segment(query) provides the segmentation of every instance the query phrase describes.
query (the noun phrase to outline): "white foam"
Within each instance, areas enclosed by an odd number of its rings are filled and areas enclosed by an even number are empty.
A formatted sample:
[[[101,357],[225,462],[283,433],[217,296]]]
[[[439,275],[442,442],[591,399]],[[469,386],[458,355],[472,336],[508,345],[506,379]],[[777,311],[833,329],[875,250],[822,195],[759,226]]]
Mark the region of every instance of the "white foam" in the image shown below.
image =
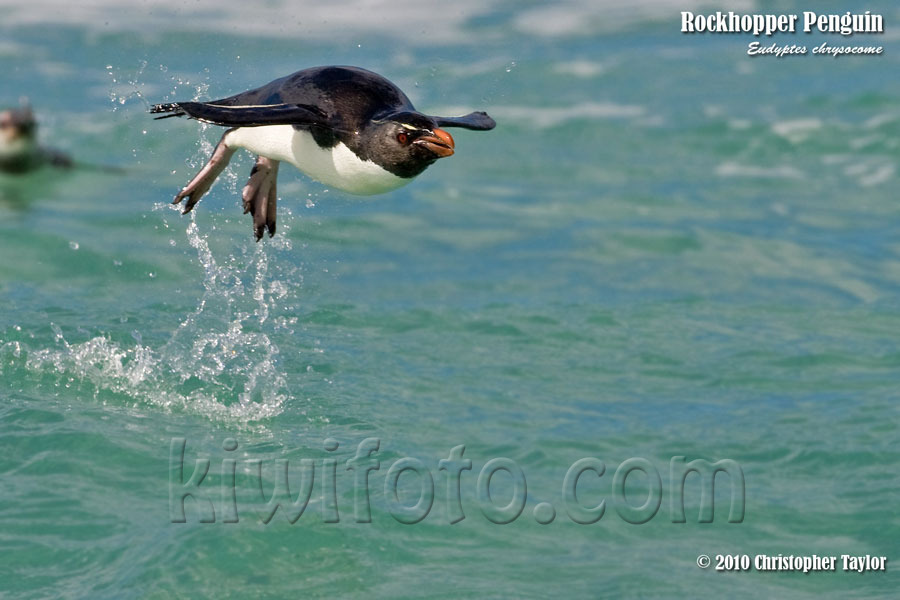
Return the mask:
[[[150,3],[125,3],[115,0],[81,0],[77,2],[61,3],[55,0],[34,0],[4,6],[4,26],[61,24],[80,26],[105,32],[118,31],[136,31],[148,34],[164,31],[203,31],[302,39],[318,39],[351,38],[365,34],[378,34],[391,37],[403,36],[404,43],[448,43],[464,39],[463,30],[467,20],[492,11],[491,2],[479,0],[457,0],[437,18],[433,4],[412,0],[395,0],[389,3],[370,0],[334,0],[326,3],[294,2],[290,0],[269,0],[265,2],[246,2],[242,0],[155,0]]]
[[[55,0],[33,0],[29,2],[8,3],[4,8],[3,25],[8,26],[61,24],[84,27],[103,32],[139,32],[150,35],[163,31],[203,31],[302,39],[328,40],[348,39],[348,44],[357,45],[360,38],[372,35],[394,38],[401,36],[405,45],[416,46],[467,42],[472,40],[467,25],[478,17],[496,14],[506,7],[500,0],[455,0],[436,15],[436,5],[418,0],[336,0],[320,3],[269,0],[265,2],[247,2],[243,0],[157,0],[139,3],[124,3],[117,0],[83,0],[63,4]],[[643,22],[670,22],[677,28],[680,11],[722,10],[721,2],[709,0],[635,0],[625,3],[591,0],[566,0],[517,8],[511,25],[521,33],[546,37],[564,37],[618,31]],[[752,0],[732,0],[727,9],[739,12],[752,12],[757,3]]]
[[[286,379],[279,366],[279,350],[268,334],[289,324],[284,317],[270,318],[273,310],[303,278],[293,272],[289,282],[276,279],[269,274],[266,249],[254,244],[253,256],[246,267],[235,266],[241,262],[230,256],[222,266],[215,259],[206,240],[192,220],[187,230],[188,243],[195,248],[203,270],[204,292],[195,310],[183,318],[167,343],[156,349],[144,344],[138,331],[132,334],[136,344],[118,343],[102,335],[79,343],[69,343],[58,326],[51,323],[56,339],[56,346],[28,352],[19,345],[3,344],[0,349],[4,354],[18,358],[26,353],[25,366],[31,371],[57,373],[62,386],[91,384],[96,394],[103,390],[169,409],[179,409],[213,418],[250,422],[273,417],[281,413],[288,396]]]
[[[491,114],[505,121],[519,123],[526,126],[538,128],[550,128],[574,120],[590,120],[623,118],[630,119],[644,117],[646,113],[644,108],[640,106],[603,102],[584,102],[569,106],[549,107],[517,106],[513,105],[491,107]]]
[[[782,137],[796,143],[804,140],[813,132],[823,127],[823,122],[817,118],[800,118],[791,120],[777,122],[772,125],[773,132]]]
[[[587,79],[594,78],[604,73],[607,69],[605,65],[599,62],[582,59],[557,63],[554,67],[554,71],[562,74],[571,75],[580,78]]]
[[[858,180],[861,186],[866,187],[870,187],[882,184],[887,182],[894,178],[896,172],[895,167],[891,164],[883,164],[867,170],[859,176]]]
[[[882,127],[899,119],[900,119],[900,111],[892,111],[884,113],[878,114],[866,120],[863,125],[866,129],[877,129]]]
[[[715,174],[721,177],[738,177],[761,178],[790,179],[800,179],[804,177],[803,173],[795,167],[787,165],[768,167],[749,165],[727,161],[716,167]]]
[[[673,27],[678,27],[680,11],[722,10],[722,3],[709,0],[632,0],[628,2],[598,2],[594,0],[564,0],[522,10],[514,20],[515,27],[524,33],[546,37],[564,37],[618,31],[642,22],[655,21],[671,22]],[[734,0],[728,4],[728,9],[737,12],[751,12],[757,3],[751,0]]]

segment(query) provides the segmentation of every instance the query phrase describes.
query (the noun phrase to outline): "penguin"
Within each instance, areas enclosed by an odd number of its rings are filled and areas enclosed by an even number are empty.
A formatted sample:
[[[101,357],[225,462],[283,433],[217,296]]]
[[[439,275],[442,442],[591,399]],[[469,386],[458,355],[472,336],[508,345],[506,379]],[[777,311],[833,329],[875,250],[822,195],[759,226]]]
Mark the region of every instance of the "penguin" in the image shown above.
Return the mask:
[[[385,193],[406,185],[438,159],[450,156],[455,152],[454,139],[444,128],[454,127],[485,131],[495,128],[496,122],[484,112],[475,112],[459,117],[436,117],[417,112],[408,97],[393,83],[372,71],[350,66],[320,66],[301,70],[254,89],[212,102],[180,102],[152,105],[150,114],[162,114],[155,119],[186,116],[204,122],[228,127],[207,163],[174,198],[172,204],[184,203],[183,214],[190,212],[225,168],[236,150],[241,147],[257,155],[250,177],[242,192],[244,214],[252,213],[254,236],[258,242],[267,230],[272,237],[276,230],[276,181],[280,162],[288,162],[311,178],[331,187],[356,195],[369,195]]]
[[[73,163],[71,159],[63,153],[56,150],[40,146],[37,142],[37,123],[29,104],[23,101],[21,108],[11,108],[0,111],[0,172],[11,174],[21,174],[47,166],[66,168],[72,167]]]

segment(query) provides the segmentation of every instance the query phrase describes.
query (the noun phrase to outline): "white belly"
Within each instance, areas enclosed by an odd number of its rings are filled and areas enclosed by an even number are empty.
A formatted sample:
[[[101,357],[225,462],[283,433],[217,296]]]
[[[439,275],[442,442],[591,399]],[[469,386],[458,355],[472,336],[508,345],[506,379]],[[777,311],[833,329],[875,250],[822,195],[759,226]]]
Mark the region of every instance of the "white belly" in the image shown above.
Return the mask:
[[[312,178],[324,184],[353,194],[370,195],[391,191],[409,183],[413,179],[398,177],[373,162],[361,160],[341,142],[332,148],[320,148],[309,132],[295,129],[290,125],[271,125],[267,126],[238,128],[228,133],[226,139],[227,146],[244,148],[254,153],[274,160],[288,162]]]

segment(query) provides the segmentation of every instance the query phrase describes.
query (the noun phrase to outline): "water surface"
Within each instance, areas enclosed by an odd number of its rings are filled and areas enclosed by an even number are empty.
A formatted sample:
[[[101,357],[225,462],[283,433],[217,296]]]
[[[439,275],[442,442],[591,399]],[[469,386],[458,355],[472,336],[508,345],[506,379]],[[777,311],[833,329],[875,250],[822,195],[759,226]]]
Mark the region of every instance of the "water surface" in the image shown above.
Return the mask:
[[[870,4],[890,26],[883,36],[809,37],[831,43],[884,43],[882,57],[746,57],[747,36],[682,36],[678,12],[711,4],[653,1],[627,9],[601,3],[456,2],[451,5],[343,3],[326,8],[274,2],[260,8],[234,2],[12,6],[4,7],[0,61],[5,106],[29,96],[41,121],[41,139],[89,164],[123,167],[120,175],[89,169],[0,178],[0,468],[3,473],[0,588],[12,597],[330,596],[343,597],[672,597],[676,596],[889,597],[900,583],[889,562],[888,573],[717,573],[694,564],[700,554],[897,555],[897,494],[900,253],[896,199],[900,103],[894,4]],[[356,64],[382,73],[402,87],[422,111],[438,114],[486,109],[499,121],[496,131],[456,133],[457,153],[397,192],[364,201],[324,187],[285,167],[280,174],[279,234],[256,245],[238,198],[252,161],[241,154],[192,215],[182,216],[167,202],[203,163],[222,131],[185,120],[152,121],[145,111],[154,102],[222,97],[317,64]],[[747,482],[744,522],[728,523],[730,484],[720,475],[713,523],[699,523],[699,484],[688,479],[686,524],[672,523],[669,463],[673,456],[738,462]],[[525,509],[510,525],[493,524],[481,511],[476,480],[491,458],[514,460],[528,479]],[[295,495],[303,458],[315,460],[317,480],[308,508],[292,526],[281,512],[260,523],[255,461],[262,461],[266,494],[274,487],[277,459],[289,459]],[[434,507],[417,525],[398,523],[383,485],[392,464],[407,456],[434,478]],[[201,489],[216,507],[216,523],[200,523],[206,503],[186,500],[187,523],[171,523],[172,438],[185,440],[185,481],[201,458],[212,464]],[[630,506],[642,504],[655,469],[663,485],[661,510],[645,525],[629,524],[616,511],[614,472],[636,456],[654,468],[627,479]],[[583,474],[577,501],[585,507],[608,502],[602,520],[579,526],[567,515],[561,487],[569,466],[585,456],[604,461],[605,475]],[[370,472],[371,523],[357,523],[351,459],[365,438],[379,439],[380,470]],[[454,524],[440,461],[461,444],[473,467],[460,475],[464,520]],[[426,477],[407,472],[400,476],[400,503],[413,507]],[[336,460],[337,524],[322,490],[328,460]],[[500,470],[490,488],[498,507],[514,494],[512,476]],[[237,524],[229,519],[230,460],[235,460]],[[734,11],[775,11],[768,3],[741,2]],[[857,7],[831,1],[816,9],[840,13]]]

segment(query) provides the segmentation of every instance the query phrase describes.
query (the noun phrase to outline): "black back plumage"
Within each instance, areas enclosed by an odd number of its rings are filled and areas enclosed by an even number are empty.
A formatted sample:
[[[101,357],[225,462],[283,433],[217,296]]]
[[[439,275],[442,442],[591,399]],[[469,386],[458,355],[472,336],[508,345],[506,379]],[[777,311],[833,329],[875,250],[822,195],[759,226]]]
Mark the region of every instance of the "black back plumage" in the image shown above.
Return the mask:
[[[369,120],[395,112],[415,110],[410,100],[397,86],[377,73],[356,67],[344,66],[325,66],[305,69],[271,82],[261,87],[210,103],[224,106],[289,104],[316,107],[330,118],[343,117],[345,127],[357,128],[363,126]]]
[[[458,127],[480,130],[491,130],[496,124],[486,113],[477,112],[461,117],[433,117],[417,112],[411,101],[395,84],[378,74],[358,67],[346,66],[325,66],[305,69],[275,80],[258,88],[210,102],[182,102],[156,105],[150,109],[152,113],[168,113],[158,118],[187,115],[196,119],[224,126],[237,127],[290,124],[299,129],[309,129],[320,147],[333,147],[339,140],[359,154],[358,132],[363,131],[370,123],[399,114],[408,122],[424,127]]]

